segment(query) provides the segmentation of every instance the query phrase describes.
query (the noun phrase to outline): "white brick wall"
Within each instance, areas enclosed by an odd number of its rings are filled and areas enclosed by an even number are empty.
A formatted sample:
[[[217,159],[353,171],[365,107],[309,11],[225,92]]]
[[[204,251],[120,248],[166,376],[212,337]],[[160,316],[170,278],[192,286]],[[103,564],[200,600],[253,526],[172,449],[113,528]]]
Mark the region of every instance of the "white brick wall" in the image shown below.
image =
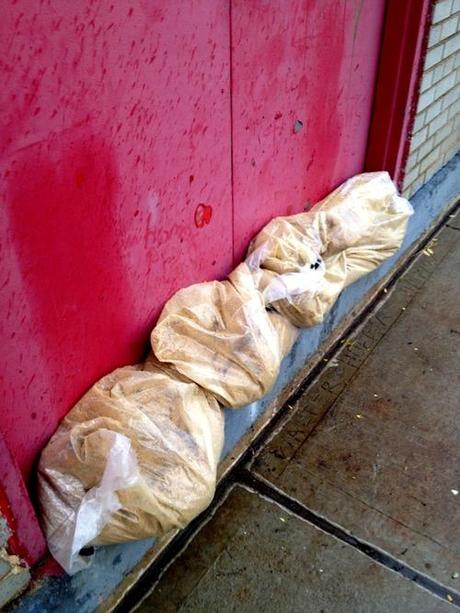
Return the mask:
[[[414,123],[403,191],[409,197],[452,157],[460,147],[460,0],[437,0],[433,12],[433,18],[429,35],[428,46],[420,88],[420,94]]]

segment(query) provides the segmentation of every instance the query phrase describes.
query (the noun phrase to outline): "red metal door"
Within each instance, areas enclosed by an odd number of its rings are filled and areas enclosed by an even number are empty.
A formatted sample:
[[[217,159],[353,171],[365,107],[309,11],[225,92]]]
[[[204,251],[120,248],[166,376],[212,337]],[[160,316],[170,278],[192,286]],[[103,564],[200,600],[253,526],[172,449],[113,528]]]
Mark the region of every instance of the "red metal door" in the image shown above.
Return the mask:
[[[235,258],[240,259],[253,235],[273,216],[296,213],[310,206],[345,179],[363,170],[383,20],[385,0],[270,0],[232,0],[232,82]]]
[[[22,474],[27,480],[38,452],[74,402],[97,378],[119,365],[139,360],[144,350],[148,332],[164,301],[179,287],[226,274],[232,263],[229,13],[227,0],[137,0],[132,2],[104,0],[19,0],[4,5],[1,33],[1,141],[0,174],[2,181],[0,223],[1,247],[1,394],[3,402],[1,430]]]

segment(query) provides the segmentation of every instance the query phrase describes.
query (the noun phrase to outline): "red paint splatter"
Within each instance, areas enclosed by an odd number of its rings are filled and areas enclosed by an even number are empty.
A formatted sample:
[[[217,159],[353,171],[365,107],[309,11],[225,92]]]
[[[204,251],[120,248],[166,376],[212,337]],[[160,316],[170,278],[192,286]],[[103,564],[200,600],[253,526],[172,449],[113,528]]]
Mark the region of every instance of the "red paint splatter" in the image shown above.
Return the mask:
[[[197,228],[201,228],[210,223],[212,216],[212,207],[208,205],[203,204],[199,204],[196,209],[194,218],[195,220],[195,224]]]

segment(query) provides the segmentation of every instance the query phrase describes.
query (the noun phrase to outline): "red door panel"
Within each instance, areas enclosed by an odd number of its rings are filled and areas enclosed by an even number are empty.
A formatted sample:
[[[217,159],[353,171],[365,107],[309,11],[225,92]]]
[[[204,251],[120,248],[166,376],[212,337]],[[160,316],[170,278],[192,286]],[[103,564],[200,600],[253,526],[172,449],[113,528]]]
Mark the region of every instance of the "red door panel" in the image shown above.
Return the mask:
[[[2,362],[1,366],[2,428],[8,446],[26,479],[41,448],[75,400],[98,378],[115,367],[140,359],[151,325],[165,301],[178,287],[227,274],[232,262],[229,12],[227,0],[135,0],[131,2],[107,0],[19,0],[4,5],[1,34],[0,176],[2,180],[0,223],[1,246],[0,285]]]
[[[140,359],[148,333],[165,300],[179,287],[224,276],[242,257],[250,239],[273,216],[301,211],[349,176],[363,169],[385,0],[115,0],[13,0],[4,7],[0,33],[0,179],[0,275],[1,341],[0,390],[3,399],[1,427],[7,449],[0,455],[11,479],[17,467],[27,481],[39,452],[63,416],[94,381],[117,366]],[[29,559],[37,559],[44,548],[37,526],[35,543],[29,533],[32,525],[30,505],[22,485],[7,492],[15,514],[26,518],[17,524],[25,542],[30,542]]]
[[[232,79],[235,259],[240,260],[252,236],[273,216],[298,212],[310,206],[346,178],[362,170],[368,133],[385,0],[260,0],[256,2],[232,0]]]

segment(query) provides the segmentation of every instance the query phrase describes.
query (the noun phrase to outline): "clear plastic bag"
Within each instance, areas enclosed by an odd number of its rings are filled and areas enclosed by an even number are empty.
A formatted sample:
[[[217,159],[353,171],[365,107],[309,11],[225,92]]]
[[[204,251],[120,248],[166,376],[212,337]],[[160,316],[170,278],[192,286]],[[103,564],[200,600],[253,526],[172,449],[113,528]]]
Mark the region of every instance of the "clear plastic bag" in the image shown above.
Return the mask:
[[[43,520],[50,551],[68,573],[72,574],[88,565],[89,558],[79,555],[81,548],[90,545],[124,542],[160,535],[172,529],[184,527],[211,502],[215,489],[217,465],[223,445],[223,414],[216,400],[182,375],[150,358],[145,364],[118,369],[95,384],[68,414],[42,453],[39,466],[38,491]]]
[[[343,184],[308,213],[274,219],[252,241],[246,262],[237,267],[225,281],[202,283],[180,290],[168,301],[150,338],[154,352],[144,364],[118,369],[95,384],[72,409],[42,453],[39,468],[39,499],[50,550],[67,572],[73,573],[88,565],[88,558],[79,554],[86,545],[117,543],[160,535],[169,530],[184,527],[209,504],[214,494],[217,465],[223,445],[223,416],[218,401],[229,407],[241,407],[261,398],[274,384],[282,360],[294,344],[299,328],[320,323],[344,287],[369,272],[397,251],[401,244],[412,209],[408,201],[398,196],[387,172],[359,174]]]
[[[243,263],[230,274],[228,280],[197,284],[178,291],[166,304],[151,335],[152,348],[156,357],[163,362],[172,363],[178,370],[215,396],[224,406],[238,408],[259,399],[271,388],[278,374],[281,361],[292,345],[297,335],[296,329],[288,322],[275,317],[266,310],[262,296],[256,287],[254,278],[248,266]]]
[[[343,288],[370,272],[399,249],[405,234],[408,219],[413,211],[409,202],[397,195],[396,189],[387,172],[376,172],[358,175],[348,180],[307,213],[274,219],[256,236],[249,248],[247,261],[253,272],[257,286],[262,291],[266,305],[270,304],[298,327],[307,327],[320,323],[339,295]]]
[[[281,267],[282,261],[272,260],[272,266],[277,268],[280,272],[275,271],[267,268],[270,257],[271,245],[275,243],[274,239],[269,239],[247,256],[246,262],[253,275],[256,285],[262,294],[265,303],[268,307],[277,301],[284,299],[290,301],[292,297],[308,292],[311,296],[317,294],[323,287],[324,283],[325,267],[324,262],[318,253],[312,252],[311,262],[298,266],[296,270],[294,264],[286,265],[284,272]],[[289,272],[290,267],[295,269]],[[268,256],[266,261],[264,255]]]

